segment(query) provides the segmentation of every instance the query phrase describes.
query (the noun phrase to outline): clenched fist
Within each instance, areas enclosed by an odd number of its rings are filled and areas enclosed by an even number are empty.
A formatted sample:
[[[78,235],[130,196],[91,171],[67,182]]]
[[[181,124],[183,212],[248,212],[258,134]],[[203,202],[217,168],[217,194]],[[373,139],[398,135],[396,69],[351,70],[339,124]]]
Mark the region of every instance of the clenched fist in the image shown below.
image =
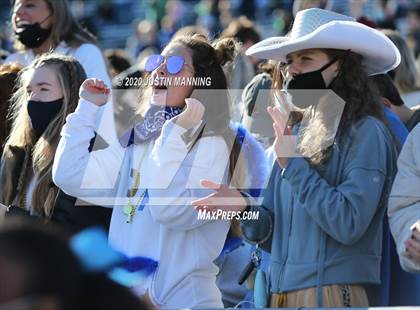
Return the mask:
[[[194,127],[199,124],[203,117],[205,110],[205,108],[201,102],[196,99],[192,98],[185,98],[186,106],[183,112],[174,118],[176,124],[188,130]]]
[[[109,93],[110,95],[110,90],[103,81],[95,78],[85,79],[80,88],[79,93],[80,98],[84,99],[95,104],[95,105],[100,106],[104,105],[108,101]]]

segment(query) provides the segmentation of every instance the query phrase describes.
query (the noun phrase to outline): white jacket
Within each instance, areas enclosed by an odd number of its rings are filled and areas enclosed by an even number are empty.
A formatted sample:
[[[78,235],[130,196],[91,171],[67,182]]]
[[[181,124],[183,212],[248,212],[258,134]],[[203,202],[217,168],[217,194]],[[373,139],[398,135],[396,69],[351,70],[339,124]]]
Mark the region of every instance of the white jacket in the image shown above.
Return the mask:
[[[104,57],[99,49],[96,45],[88,43],[83,44],[76,48],[69,47],[65,42],[61,42],[54,50],[55,53],[68,56],[72,56],[77,59],[85,70],[87,78],[95,78],[103,80],[105,84],[112,87],[111,80],[108,73]],[[109,144],[116,140],[116,133],[113,113],[112,104],[107,104],[101,110],[96,121],[96,130]],[[28,66],[35,60],[36,56],[30,48],[29,50],[13,53],[6,58],[5,63],[17,62],[23,66]]]
[[[129,256],[145,256],[159,261],[159,268],[144,285],[134,289],[141,295],[147,289],[152,301],[158,306],[166,308],[207,307],[223,307],[220,293],[216,285],[216,276],[219,270],[213,262],[221,252],[230,226],[229,221],[210,221],[198,220],[196,211],[190,205],[191,200],[209,194],[210,191],[201,189],[200,179],[208,178],[222,183],[226,181],[225,173],[229,160],[229,153],[224,139],[218,136],[204,137],[188,152],[182,137],[186,130],[171,121],[166,122],[158,139],[147,144],[135,145],[124,148],[118,142],[105,149],[88,153],[89,140],[94,136],[93,128],[98,107],[89,102],[81,100],[75,112],[68,116],[56,154],[53,169],[53,181],[62,189],[69,194],[97,204],[111,203],[114,207],[111,222],[109,241],[113,247]],[[142,211],[137,211],[131,224],[126,222],[127,217],[122,210],[127,192],[131,185],[130,171],[139,167],[141,177],[138,195],[143,189],[148,188],[150,200]],[[117,197],[110,200],[110,196]]]
[[[389,200],[388,214],[391,231],[396,243],[401,265],[404,270],[411,272],[420,272],[420,261],[415,262],[406,252],[404,243],[411,235],[410,227],[416,222],[420,220],[420,123],[410,133],[403,147],[398,159],[398,172],[394,181]]]

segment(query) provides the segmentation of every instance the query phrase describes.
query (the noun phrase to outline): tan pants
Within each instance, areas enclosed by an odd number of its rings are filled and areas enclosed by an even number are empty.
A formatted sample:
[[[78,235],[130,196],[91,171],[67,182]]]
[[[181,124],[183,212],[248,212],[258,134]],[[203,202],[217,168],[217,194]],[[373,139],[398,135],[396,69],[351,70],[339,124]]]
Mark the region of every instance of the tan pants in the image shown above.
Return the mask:
[[[354,285],[331,285],[323,287],[323,307],[368,307],[368,299],[365,290],[362,286]],[[270,304],[270,308],[275,308],[288,307],[292,308],[301,307],[317,307],[317,288],[309,288],[290,292],[277,294],[275,293],[271,295]]]

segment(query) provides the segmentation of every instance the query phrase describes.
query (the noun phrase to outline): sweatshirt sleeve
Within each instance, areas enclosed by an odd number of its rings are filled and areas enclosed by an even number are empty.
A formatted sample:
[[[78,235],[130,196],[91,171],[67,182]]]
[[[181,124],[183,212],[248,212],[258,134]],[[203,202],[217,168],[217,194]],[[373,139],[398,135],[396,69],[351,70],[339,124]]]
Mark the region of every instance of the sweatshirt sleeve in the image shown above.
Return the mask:
[[[212,191],[203,189],[200,184],[200,179],[209,179],[221,183],[225,183],[225,173],[229,160],[229,153],[224,139],[219,136],[202,137],[189,153],[182,137],[186,130],[172,121],[167,121],[163,127],[161,135],[156,141],[152,153],[152,165],[153,177],[148,185],[150,213],[156,221],[173,229],[182,230],[189,230],[205,224],[210,220],[198,219],[198,212],[191,206],[191,201],[209,195]]]
[[[395,241],[402,268],[409,272],[420,272],[420,263],[413,260],[406,251],[404,243],[411,235],[410,227],[415,223],[420,220],[420,131],[420,125],[416,126],[408,137],[406,142],[403,147],[398,160],[398,171],[391,191],[388,208],[388,212],[390,228]]]
[[[69,195],[84,199],[89,202],[104,205],[108,205],[108,203],[99,203],[93,199],[88,199],[95,197],[111,197],[115,195],[115,190],[120,168],[123,160],[124,150],[118,141],[105,149],[94,151],[89,153],[89,147],[90,141],[95,135],[94,131],[96,115],[100,108],[92,103],[81,99],[74,113],[70,114],[67,118],[61,133],[61,138],[56,151],[53,167],[53,180],[56,185]]]
[[[112,84],[105,60],[105,58],[101,51],[96,45],[89,43],[81,44],[77,49],[74,50],[74,56],[82,65],[86,72],[87,78],[94,78],[102,80],[107,86],[111,88]],[[99,111],[96,115],[96,122],[95,126],[96,132],[110,145],[117,141],[116,126],[114,119],[114,112],[113,108],[114,104],[113,96],[110,96],[107,104],[99,108]]]
[[[390,136],[383,124],[372,118],[368,118],[351,127],[352,135],[352,141],[347,154],[340,154],[345,157],[343,177],[336,186],[330,184],[303,158],[291,158],[283,172],[283,178],[289,181],[296,197],[308,213],[325,233],[342,244],[349,245],[356,243],[367,230],[382,201],[385,183],[389,184],[393,176],[395,152]]]

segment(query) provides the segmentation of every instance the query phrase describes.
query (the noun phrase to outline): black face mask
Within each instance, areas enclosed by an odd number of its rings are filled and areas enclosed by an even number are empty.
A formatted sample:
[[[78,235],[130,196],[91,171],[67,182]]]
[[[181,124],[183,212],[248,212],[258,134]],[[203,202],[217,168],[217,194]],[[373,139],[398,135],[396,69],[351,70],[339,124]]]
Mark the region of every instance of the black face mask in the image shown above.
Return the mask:
[[[36,48],[42,45],[49,36],[51,32],[51,28],[47,29],[43,29],[40,25],[47,20],[51,16],[47,16],[42,22],[38,23],[38,22],[31,24],[24,25],[16,30],[15,34],[20,42],[28,48]]]
[[[327,89],[322,73],[326,69],[332,65],[338,59],[333,59],[321,68],[317,70],[293,76],[291,80],[287,83],[286,88],[288,92],[292,95],[292,100],[294,105],[298,107],[303,109],[307,107],[317,103],[322,96],[323,92],[305,92],[302,90],[322,90]],[[334,79],[330,84],[328,88],[332,88],[331,87],[334,81]]]
[[[58,114],[63,104],[63,98],[57,100],[45,102],[30,100],[28,102],[27,108],[33,130],[37,139],[41,136],[51,122]]]

